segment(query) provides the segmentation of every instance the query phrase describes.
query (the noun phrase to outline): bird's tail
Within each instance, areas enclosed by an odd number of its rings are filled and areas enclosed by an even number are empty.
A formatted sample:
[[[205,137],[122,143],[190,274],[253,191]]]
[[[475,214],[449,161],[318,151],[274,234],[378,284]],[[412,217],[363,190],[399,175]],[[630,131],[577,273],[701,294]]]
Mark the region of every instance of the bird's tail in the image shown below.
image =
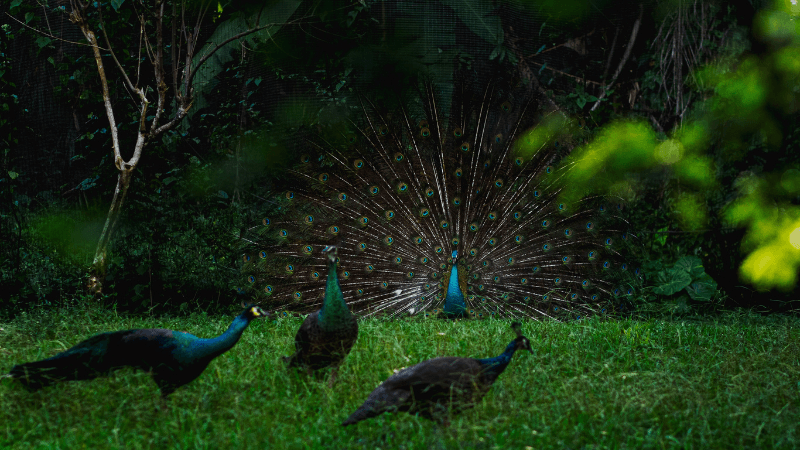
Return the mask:
[[[347,418],[342,424],[342,426],[348,426],[369,418],[375,417],[383,413],[391,413],[399,411],[397,405],[394,401],[386,402],[375,402],[368,399],[365,403]],[[399,402],[403,402],[399,399],[394,399]]]
[[[15,365],[5,377],[7,377],[18,380],[24,387],[30,391],[34,391],[52,384],[60,379],[58,368],[48,365],[42,365],[43,361],[38,362]]]

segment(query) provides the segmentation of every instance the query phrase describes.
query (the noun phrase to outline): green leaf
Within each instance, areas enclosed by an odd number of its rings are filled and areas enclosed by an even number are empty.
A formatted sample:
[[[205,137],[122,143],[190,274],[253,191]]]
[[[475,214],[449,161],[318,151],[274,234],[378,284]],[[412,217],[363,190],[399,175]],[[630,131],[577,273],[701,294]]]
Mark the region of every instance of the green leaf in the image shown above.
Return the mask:
[[[34,15],[33,13],[29,12],[25,14],[25,23],[27,24],[33,19]]]
[[[717,292],[717,283],[705,272],[702,277],[701,277],[695,282],[686,287],[686,291],[691,298],[696,301],[710,301]]]
[[[697,279],[702,276],[705,272],[702,263],[701,259],[695,256],[685,256],[675,263],[674,268],[676,270],[680,270],[684,271],[690,275],[692,279]]]
[[[124,0],[111,0],[111,4],[112,8],[116,11],[118,11],[121,6],[124,2]]]
[[[668,226],[666,226],[661,228],[658,230],[658,237],[654,240],[662,246],[666,245]]]
[[[660,295],[671,295],[689,286],[692,281],[692,279],[689,274],[681,270],[675,270],[674,268],[669,270],[660,272],[658,276],[659,281],[663,281],[661,285],[656,287],[653,292]]]
[[[40,49],[46,47],[53,40],[48,37],[44,36],[41,36],[36,39],[36,43],[39,47]]]
[[[14,12],[13,10],[22,3],[22,0],[12,0],[12,1],[9,8],[11,13],[13,14]]]
[[[576,102],[579,107],[579,108],[583,108],[586,103],[586,101],[585,99],[581,97],[576,100]]]

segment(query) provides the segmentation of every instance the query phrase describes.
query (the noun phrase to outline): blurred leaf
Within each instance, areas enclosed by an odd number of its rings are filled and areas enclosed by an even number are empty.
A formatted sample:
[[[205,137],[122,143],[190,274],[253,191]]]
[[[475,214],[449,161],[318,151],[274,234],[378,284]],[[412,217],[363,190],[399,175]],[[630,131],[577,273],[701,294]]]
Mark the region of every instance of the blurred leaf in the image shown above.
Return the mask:
[[[696,301],[710,301],[716,293],[717,289],[717,284],[706,272],[701,277],[686,287],[686,291],[691,298]]]
[[[660,295],[671,295],[676,293],[688,286],[692,281],[691,277],[685,270],[678,270],[670,269],[660,272],[658,275],[659,286],[654,289],[653,292]]]

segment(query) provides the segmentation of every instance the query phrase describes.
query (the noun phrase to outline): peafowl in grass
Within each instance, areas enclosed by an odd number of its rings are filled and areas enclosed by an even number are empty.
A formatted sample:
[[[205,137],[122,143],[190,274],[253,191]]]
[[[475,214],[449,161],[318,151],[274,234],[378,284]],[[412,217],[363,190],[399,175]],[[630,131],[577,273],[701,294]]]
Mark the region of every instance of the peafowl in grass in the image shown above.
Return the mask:
[[[164,399],[178,388],[196,379],[205,369],[212,360],[232,348],[239,340],[243,332],[254,318],[264,317],[268,314],[257,305],[244,305],[246,310],[236,317],[226,331],[216,338],[204,339],[182,332],[165,329],[137,329],[102,333],[89,338],[67,350],[47,359],[14,366],[6,377],[17,379],[29,390],[34,391],[59,381],[84,380],[107,375],[114,370],[130,367],[150,372]]]
[[[626,302],[638,281],[638,272],[626,262],[634,240],[621,216],[622,203],[620,199],[595,197],[569,201],[562,199],[565,176],[575,165],[566,158],[573,145],[568,122],[541,111],[536,100],[517,86],[496,81],[477,89],[464,82],[448,96],[425,84],[413,97],[401,99],[395,108],[362,99],[349,123],[318,127],[290,143],[299,156],[289,188],[278,200],[277,213],[241,235],[249,248],[243,259],[250,285],[277,308],[311,312],[322,303],[324,257],[320,249],[335,239],[343,261],[339,269],[340,287],[355,314],[394,316],[422,313],[435,316],[485,318],[490,316],[569,319],[611,312]]]
[[[327,255],[328,261],[327,278],[324,296],[321,309],[308,315],[300,326],[295,338],[295,355],[283,358],[289,367],[305,368],[308,372],[332,366],[333,370],[328,384],[332,385],[338,372],[338,367],[350,351],[358,336],[358,326],[356,318],[349,310],[343,296],[338,280],[337,267],[338,259],[336,246],[329,246],[323,250]]]
[[[456,357],[440,357],[427,360],[399,371],[380,384],[360,407],[343,422],[344,427],[386,412],[406,411],[412,414],[416,413],[425,418],[438,420],[447,423],[449,410],[455,412],[472,407],[483,397],[509,364],[516,350],[527,350],[532,353],[529,340],[521,334],[521,323],[516,322],[511,325],[517,336],[498,357],[482,359]]]

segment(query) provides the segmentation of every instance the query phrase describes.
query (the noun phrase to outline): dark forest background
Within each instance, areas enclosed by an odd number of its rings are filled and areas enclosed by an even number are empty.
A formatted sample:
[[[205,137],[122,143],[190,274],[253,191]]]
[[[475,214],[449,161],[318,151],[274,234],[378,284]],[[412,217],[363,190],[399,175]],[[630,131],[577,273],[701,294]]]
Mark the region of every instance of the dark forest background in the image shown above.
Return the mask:
[[[231,304],[242,281],[240,232],[260,219],[283,185],[290,158],[279,138],[299,126],[324,123],[356,104],[357,94],[379,98],[426,80],[446,88],[458,82],[456,73],[489,74],[498,68],[515,73],[548,101],[548,107],[569,114],[580,126],[573,139],[577,146],[593,142],[626,141],[632,123],[663,143],[655,155],[670,155],[671,143],[681,142],[686,159],[643,157],[632,148],[606,145],[606,150],[635,158],[615,174],[630,185],[628,216],[642,242],[647,288],[634,302],[638,310],[683,315],[743,307],[766,311],[796,311],[798,252],[784,237],[799,225],[800,164],[798,111],[800,87],[800,27],[792,2],[688,0],[609,1],[361,1],[196,2],[119,0],[92,2],[14,0],[2,8],[0,42],[0,216],[0,308],[7,314],[42,306],[102,302],[129,311],[181,311],[189,306],[211,309]],[[158,90],[158,69],[151,62],[161,8],[165,36],[188,33],[197,39],[194,63],[222,42],[245,31],[260,29],[219,47],[196,74],[190,108],[173,127],[148,140],[136,167],[101,269],[97,264],[97,249],[120,172],[114,163],[111,133],[95,58],[72,12],[77,10],[99,40],[123,158],[131,158],[141,120],[139,97],[128,88],[119,66],[153,102]],[[180,89],[171,77],[166,81],[165,123],[178,114],[180,102],[169,98]],[[183,61],[168,56],[179,46],[165,37],[163,68],[170,75]]]

